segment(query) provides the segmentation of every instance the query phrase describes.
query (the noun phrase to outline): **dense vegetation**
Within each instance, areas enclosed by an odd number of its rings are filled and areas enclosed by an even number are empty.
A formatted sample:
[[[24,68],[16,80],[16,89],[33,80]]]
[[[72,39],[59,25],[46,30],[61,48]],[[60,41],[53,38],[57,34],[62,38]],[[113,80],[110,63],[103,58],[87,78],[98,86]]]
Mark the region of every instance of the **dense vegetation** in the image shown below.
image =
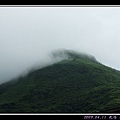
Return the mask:
[[[5,83],[1,85],[0,86],[0,112],[3,113],[98,113],[103,112],[101,113],[110,112],[120,112],[120,72],[116,70],[110,68],[101,64],[91,57],[83,57],[84,55],[81,57],[74,53],[69,52],[73,55],[70,55],[71,57],[54,64],[41,69],[35,70],[31,72],[27,75],[23,77],[18,77],[20,78]]]

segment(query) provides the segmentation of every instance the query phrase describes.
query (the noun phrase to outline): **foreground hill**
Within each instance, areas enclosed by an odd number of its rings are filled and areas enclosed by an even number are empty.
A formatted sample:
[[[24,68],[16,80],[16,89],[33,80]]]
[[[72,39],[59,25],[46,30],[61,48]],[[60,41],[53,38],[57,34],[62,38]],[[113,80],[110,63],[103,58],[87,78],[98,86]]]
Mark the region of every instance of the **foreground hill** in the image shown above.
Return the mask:
[[[63,57],[64,59],[56,63],[41,69],[35,70],[31,72],[27,75],[0,85],[0,112],[3,113],[59,113],[108,113],[115,113],[113,112],[119,113],[120,111],[120,72],[116,70],[110,68],[99,63],[93,56],[81,54],[74,52],[68,51],[57,52],[52,56],[59,58]]]

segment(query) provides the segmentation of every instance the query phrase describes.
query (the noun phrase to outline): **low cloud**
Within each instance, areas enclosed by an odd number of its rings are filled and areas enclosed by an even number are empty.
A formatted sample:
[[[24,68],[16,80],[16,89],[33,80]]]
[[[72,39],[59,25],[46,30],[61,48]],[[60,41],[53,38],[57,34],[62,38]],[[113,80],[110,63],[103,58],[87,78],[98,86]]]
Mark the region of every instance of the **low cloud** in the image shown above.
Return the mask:
[[[51,59],[49,56],[50,52],[56,49],[60,49],[64,48],[78,51],[82,51],[91,55],[95,56],[97,60],[104,64],[114,68],[120,70],[120,59],[119,54],[120,46],[119,48],[120,40],[120,35],[119,37],[120,30],[120,8],[108,7],[107,8],[103,7],[25,7],[1,7],[0,10],[0,69],[0,83],[7,81],[23,73],[27,73],[33,66],[37,66],[42,67],[48,64],[52,63]]]

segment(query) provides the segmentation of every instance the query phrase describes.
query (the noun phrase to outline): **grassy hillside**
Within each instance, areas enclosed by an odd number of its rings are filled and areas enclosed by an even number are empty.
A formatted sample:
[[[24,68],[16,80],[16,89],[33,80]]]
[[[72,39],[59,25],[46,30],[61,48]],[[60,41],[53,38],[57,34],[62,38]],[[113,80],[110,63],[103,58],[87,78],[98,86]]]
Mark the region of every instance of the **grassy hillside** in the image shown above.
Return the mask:
[[[94,59],[89,56],[90,57],[85,57],[84,55],[81,57],[74,57],[75,53],[72,53],[73,56],[70,55],[71,57],[49,66],[41,69],[35,70],[31,72],[27,75],[19,78],[0,85],[0,112],[3,113],[15,113],[13,112],[22,113],[98,113],[115,112],[119,113],[120,111],[120,72],[105,66],[101,64]]]

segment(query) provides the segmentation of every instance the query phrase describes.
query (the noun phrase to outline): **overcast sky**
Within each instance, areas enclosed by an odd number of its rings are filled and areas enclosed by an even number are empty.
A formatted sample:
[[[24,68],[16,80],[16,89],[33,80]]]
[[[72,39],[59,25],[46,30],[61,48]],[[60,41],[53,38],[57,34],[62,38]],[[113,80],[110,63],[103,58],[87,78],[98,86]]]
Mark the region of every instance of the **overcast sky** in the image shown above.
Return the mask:
[[[0,7],[0,83],[9,80],[37,63],[38,64],[42,64],[44,60],[46,63],[48,58],[47,56],[51,51],[55,49],[62,48],[76,50],[85,52],[95,56],[98,61],[106,65],[116,69],[120,70],[120,7]]]

